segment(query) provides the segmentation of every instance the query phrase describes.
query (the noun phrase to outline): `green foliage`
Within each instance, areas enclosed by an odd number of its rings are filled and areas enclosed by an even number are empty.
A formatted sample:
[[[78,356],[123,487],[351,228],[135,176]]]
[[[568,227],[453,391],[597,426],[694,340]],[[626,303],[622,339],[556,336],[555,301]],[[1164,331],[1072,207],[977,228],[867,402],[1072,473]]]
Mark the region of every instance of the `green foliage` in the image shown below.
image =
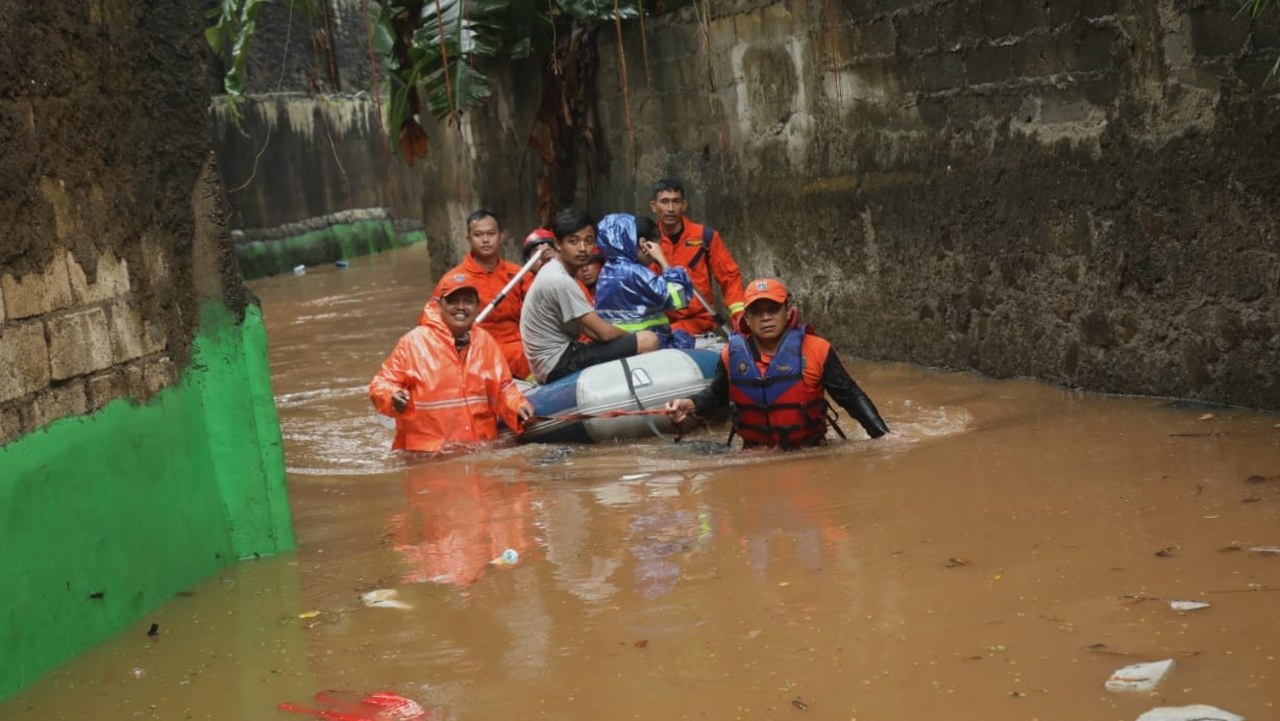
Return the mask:
[[[221,0],[206,12],[211,23],[205,30],[206,40],[213,51],[220,56],[230,58],[224,78],[224,88],[228,97],[228,104],[238,124],[240,117],[240,107],[244,97],[243,92],[249,42],[257,29],[257,16],[262,7],[277,0]],[[309,17],[315,10],[313,0],[280,0]]]
[[[1273,10],[1280,10],[1280,0],[1245,0],[1241,8],[1241,12],[1247,12],[1253,18],[1257,18],[1264,13]],[[1267,79],[1272,81],[1280,72],[1280,57],[1273,64]]]
[[[389,132],[395,134],[420,111],[414,94],[421,89],[426,111],[439,121],[456,122],[459,116],[485,102],[492,94],[493,82],[486,70],[491,58],[524,58],[551,51],[558,33],[565,33],[573,22],[614,22],[615,14],[613,0],[390,0],[380,3],[372,22],[375,29],[375,50],[387,58],[391,73],[391,99],[387,114]],[[639,17],[639,0],[619,0],[617,17],[625,21]]]

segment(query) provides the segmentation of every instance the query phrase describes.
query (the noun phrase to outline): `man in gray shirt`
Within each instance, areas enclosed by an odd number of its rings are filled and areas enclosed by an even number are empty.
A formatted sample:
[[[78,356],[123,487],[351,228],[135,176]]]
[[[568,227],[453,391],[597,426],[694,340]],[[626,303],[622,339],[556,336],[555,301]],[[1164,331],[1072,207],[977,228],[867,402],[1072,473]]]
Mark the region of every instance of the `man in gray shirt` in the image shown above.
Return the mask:
[[[535,376],[540,383],[548,383],[590,366],[659,349],[658,337],[650,331],[628,333],[603,320],[596,314],[576,276],[579,269],[591,262],[596,251],[594,219],[584,211],[568,207],[557,215],[552,225],[556,240],[557,254],[541,268],[525,296],[521,312],[520,329],[526,355]],[[584,335],[593,342],[585,343],[579,340]]]

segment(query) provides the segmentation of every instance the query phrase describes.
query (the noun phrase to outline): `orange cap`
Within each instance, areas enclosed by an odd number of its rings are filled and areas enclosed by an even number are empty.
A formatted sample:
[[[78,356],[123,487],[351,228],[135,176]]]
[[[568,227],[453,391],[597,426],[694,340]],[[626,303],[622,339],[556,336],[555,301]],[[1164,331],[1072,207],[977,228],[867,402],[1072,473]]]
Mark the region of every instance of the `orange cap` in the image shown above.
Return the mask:
[[[744,308],[759,300],[767,299],[772,300],[781,304],[785,304],[789,296],[788,291],[781,281],[770,278],[752,280],[746,286],[744,296]]]
[[[451,273],[443,277],[440,281],[437,287],[437,298],[444,299],[461,289],[471,289],[479,293],[477,286],[467,275],[460,273]]]

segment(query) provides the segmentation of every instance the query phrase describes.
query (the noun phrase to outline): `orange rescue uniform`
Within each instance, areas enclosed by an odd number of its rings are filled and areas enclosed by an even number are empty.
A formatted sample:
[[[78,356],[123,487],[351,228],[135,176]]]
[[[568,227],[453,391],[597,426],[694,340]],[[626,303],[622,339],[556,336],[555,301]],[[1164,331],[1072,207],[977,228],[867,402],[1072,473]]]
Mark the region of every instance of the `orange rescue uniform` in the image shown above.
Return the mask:
[[[479,325],[491,334],[499,344],[513,376],[519,378],[528,378],[532,372],[525,355],[519,328],[520,315],[524,297],[532,281],[533,273],[524,276],[508,294]],[[458,266],[448,271],[442,278],[447,278],[455,274],[463,274],[476,287],[482,310],[519,271],[521,266],[501,258],[492,271],[487,270],[474,259],[472,253],[468,252]],[[423,324],[426,314],[425,307],[418,323]],[[439,282],[432,296],[438,298]]]
[[[519,429],[518,410],[525,400],[515,385],[498,343],[484,328],[473,327],[470,332],[470,343],[458,351],[452,334],[440,316],[439,306],[433,302],[424,309],[422,323],[403,336],[370,383],[369,395],[378,412],[396,419],[396,432],[392,450],[435,452],[478,443],[498,437],[497,420],[500,416],[508,428]],[[409,391],[409,405],[404,412],[397,413],[392,404],[392,394],[401,389]]]
[[[725,245],[718,231],[711,232],[710,244],[704,243],[704,226],[682,217],[683,229],[678,237],[668,237],[663,233],[661,247],[669,265],[686,267],[694,286],[708,302],[714,303],[712,276],[720,287],[727,307],[731,315],[731,326],[735,324],[743,309],[743,285],[739,267]],[[717,325],[711,312],[694,297],[685,309],[666,312],[672,327],[696,335],[714,331]]]

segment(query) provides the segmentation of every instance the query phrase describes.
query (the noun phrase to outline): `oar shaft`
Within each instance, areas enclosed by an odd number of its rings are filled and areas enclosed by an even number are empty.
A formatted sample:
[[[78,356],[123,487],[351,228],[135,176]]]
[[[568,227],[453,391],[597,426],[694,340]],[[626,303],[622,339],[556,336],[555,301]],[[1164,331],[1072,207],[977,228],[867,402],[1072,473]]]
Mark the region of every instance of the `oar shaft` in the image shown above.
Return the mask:
[[[476,317],[475,323],[481,323],[507,295],[541,257],[540,251],[534,253],[524,265],[499,292],[494,297]]]
[[[690,289],[693,295],[713,317],[716,323],[728,332],[732,329],[727,329],[727,324],[725,320],[714,306],[707,301],[697,289],[697,288],[690,283]]]

